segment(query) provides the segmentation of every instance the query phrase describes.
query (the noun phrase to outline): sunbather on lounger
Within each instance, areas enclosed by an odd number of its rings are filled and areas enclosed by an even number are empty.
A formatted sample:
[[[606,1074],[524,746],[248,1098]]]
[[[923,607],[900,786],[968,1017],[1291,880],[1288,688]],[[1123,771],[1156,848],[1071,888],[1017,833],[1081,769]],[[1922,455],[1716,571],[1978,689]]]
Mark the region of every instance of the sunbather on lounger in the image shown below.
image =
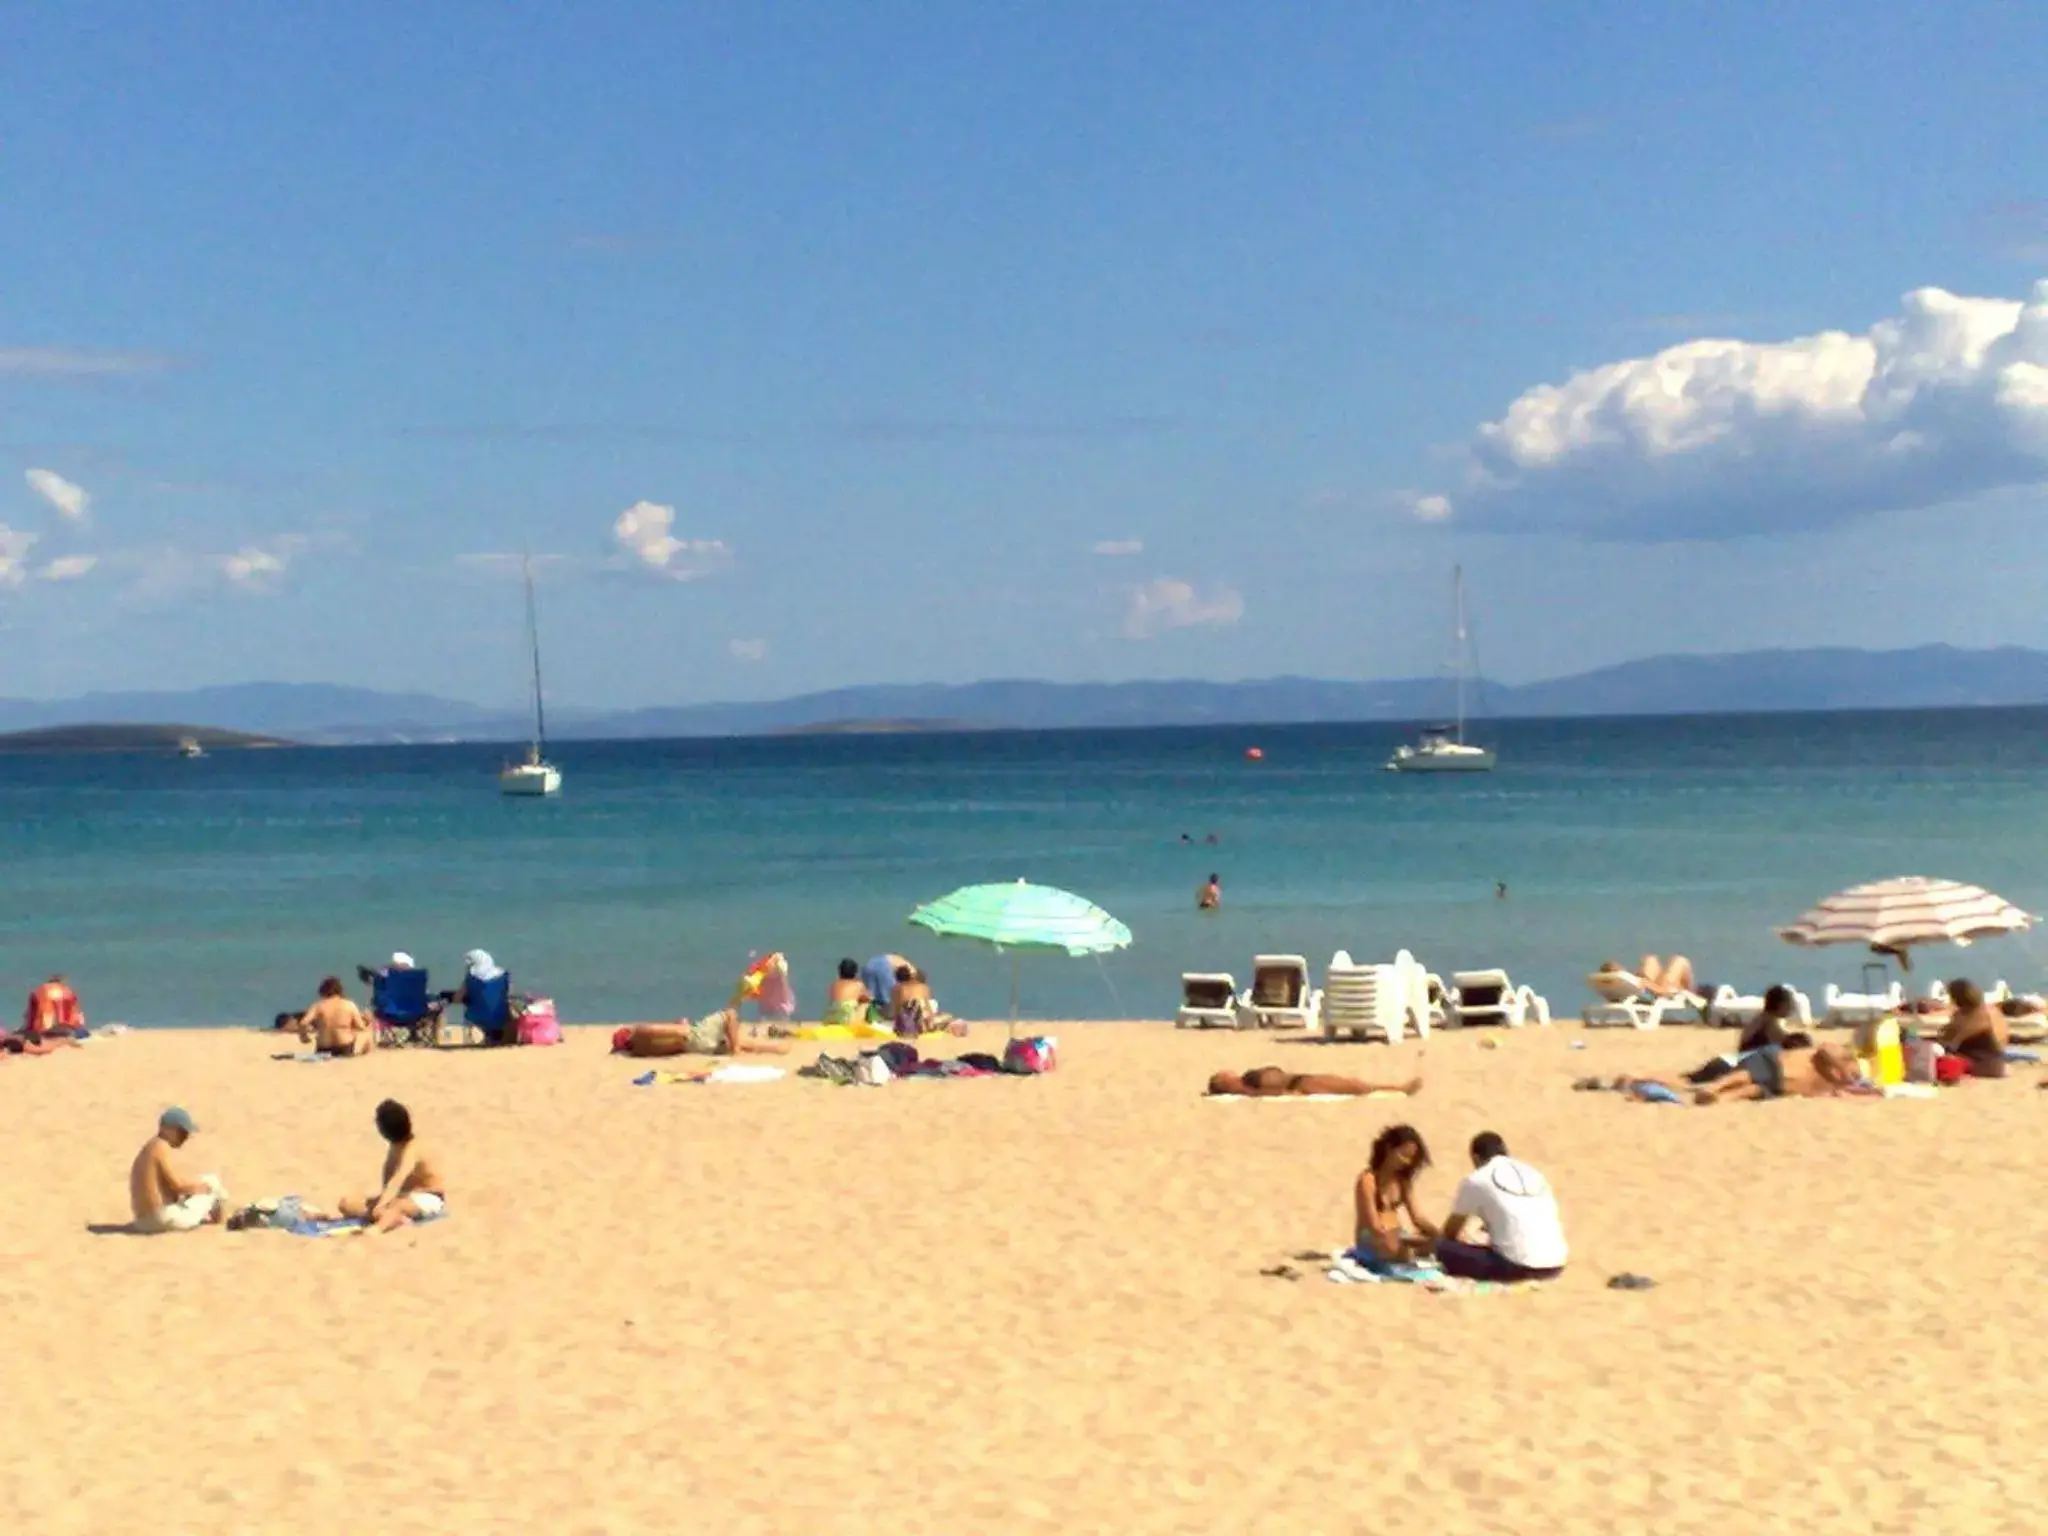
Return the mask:
[[[431,1220],[446,1213],[446,1189],[427,1151],[415,1137],[408,1109],[396,1100],[385,1100],[378,1105],[374,1115],[377,1128],[388,1144],[379,1191],[368,1199],[345,1195],[339,1203],[342,1215],[367,1221],[375,1233],[387,1233],[414,1222]]]
[[[1696,994],[1695,978],[1693,964],[1687,957],[1675,954],[1667,960],[1660,960],[1655,954],[1647,954],[1640,960],[1636,974],[1644,981],[1649,991],[1655,996],[1670,997],[1686,994]]]
[[[1262,1097],[1326,1095],[1341,1096],[1367,1096],[1380,1093],[1412,1095],[1420,1091],[1423,1082],[1419,1077],[1402,1084],[1375,1084],[1354,1078],[1325,1074],[1291,1074],[1278,1067],[1267,1066],[1252,1069],[1243,1073],[1220,1072],[1210,1078],[1207,1089],[1208,1095]]]
[[[738,1010],[730,1008],[711,1013],[695,1021],[683,1020],[673,1024],[641,1024],[623,1028],[614,1035],[614,1051],[636,1057],[667,1057],[688,1054],[710,1055],[785,1054],[789,1048],[786,1043],[747,1039],[743,1034]]]

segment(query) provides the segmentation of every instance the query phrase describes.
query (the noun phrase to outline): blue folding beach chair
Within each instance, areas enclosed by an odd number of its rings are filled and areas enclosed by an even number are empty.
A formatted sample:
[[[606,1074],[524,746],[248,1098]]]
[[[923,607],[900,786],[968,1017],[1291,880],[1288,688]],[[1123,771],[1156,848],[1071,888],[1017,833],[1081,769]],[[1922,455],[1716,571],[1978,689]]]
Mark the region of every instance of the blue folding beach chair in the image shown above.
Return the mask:
[[[383,970],[375,974],[371,983],[371,1013],[377,1024],[380,1045],[431,1044],[437,1012],[430,999],[428,971],[418,968]]]
[[[512,1044],[515,1026],[510,974],[502,971],[489,981],[479,981],[473,976],[466,978],[462,995],[464,1025],[478,1031],[489,1045]]]

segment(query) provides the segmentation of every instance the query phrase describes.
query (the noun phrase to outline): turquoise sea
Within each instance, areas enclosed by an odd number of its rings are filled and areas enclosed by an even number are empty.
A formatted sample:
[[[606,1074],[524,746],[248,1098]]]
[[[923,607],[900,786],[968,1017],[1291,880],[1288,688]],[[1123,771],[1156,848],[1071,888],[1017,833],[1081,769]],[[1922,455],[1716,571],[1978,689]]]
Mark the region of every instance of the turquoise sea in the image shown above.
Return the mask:
[[[784,950],[809,1011],[837,959],[895,949],[925,963],[946,1006],[987,1017],[1007,1008],[1008,963],[905,926],[912,906],[966,882],[1023,877],[1084,892],[1130,924],[1134,947],[1108,960],[1026,960],[1024,1012],[1041,1018],[1167,1016],[1183,969],[1247,970],[1260,950],[1384,959],[1405,946],[1439,972],[1497,963],[1576,1014],[1586,971],[1603,959],[1683,949],[1708,981],[1859,981],[1862,955],[1790,950],[1770,933],[1819,897],[1859,880],[1916,872],[1982,882],[2033,911],[2048,908],[2048,710],[1990,711],[1488,723],[1503,765],[1490,777],[1409,778],[1380,769],[1403,731],[1385,725],[560,744],[567,791],[554,802],[508,801],[496,793],[497,746],[326,749],[223,754],[191,762],[156,755],[0,757],[0,997],[14,998],[52,969],[71,974],[95,1020],[150,1025],[258,1023],[309,998],[318,979],[406,948],[451,983],[463,950],[482,946],[579,1022],[670,1017],[717,1005],[753,951]],[[1928,957],[1925,971],[2042,984],[2048,950],[2031,935]],[[1194,889],[1213,869],[1224,883],[1223,911],[1197,914]]]

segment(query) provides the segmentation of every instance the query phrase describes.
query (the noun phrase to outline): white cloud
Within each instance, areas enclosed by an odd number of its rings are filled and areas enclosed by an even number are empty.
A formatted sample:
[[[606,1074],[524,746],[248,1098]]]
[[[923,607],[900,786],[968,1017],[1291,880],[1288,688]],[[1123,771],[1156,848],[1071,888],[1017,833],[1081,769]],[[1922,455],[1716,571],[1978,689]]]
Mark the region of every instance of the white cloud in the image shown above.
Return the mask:
[[[1960,296],[1931,287],[1906,294],[1898,314],[1857,335],[1831,330],[1772,344],[1702,338],[1527,390],[1468,444],[1466,483],[1455,494],[1458,517],[1473,526],[1511,531],[1557,531],[1616,540],[1711,539],[1818,527],[1871,513],[1920,509],[1987,492],[2048,481],[2048,280],[2023,301]]]
[[[731,549],[721,540],[683,540],[674,535],[675,508],[641,500],[618,515],[613,526],[613,537],[635,567],[678,581],[696,580],[732,565]]]
[[[764,638],[733,638],[728,643],[728,650],[734,659],[746,663],[759,663],[766,659],[770,648],[769,641]]]
[[[1207,594],[1199,593],[1193,585],[1177,578],[1160,577],[1130,589],[1119,631],[1125,639],[1144,640],[1168,630],[1200,626],[1226,626],[1236,624],[1243,616],[1245,604],[1241,595],[1232,588],[1220,585]]]
[[[28,555],[38,541],[35,534],[0,523],[0,586],[17,586],[26,579]]]
[[[83,518],[89,506],[90,497],[84,489],[52,471],[44,468],[30,468],[25,473],[24,478],[29,488],[66,518],[75,521]]]
[[[1416,495],[1411,499],[1409,509],[1416,518],[1426,521],[1440,521],[1452,516],[1453,506],[1449,498],[1441,494]]]
[[[99,562],[96,555],[72,555],[51,559],[35,573],[40,580],[58,582],[80,579],[95,569]]]
[[[284,573],[289,563],[289,553],[251,544],[217,559],[218,566],[224,576],[234,585],[250,589],[262,589]]]
[[[1141,539],[1106,540],[1095,543],[1092,547],[1092,554],[1103,557],[1122,557],[1133,556],[1143,553],[1145,545]]]

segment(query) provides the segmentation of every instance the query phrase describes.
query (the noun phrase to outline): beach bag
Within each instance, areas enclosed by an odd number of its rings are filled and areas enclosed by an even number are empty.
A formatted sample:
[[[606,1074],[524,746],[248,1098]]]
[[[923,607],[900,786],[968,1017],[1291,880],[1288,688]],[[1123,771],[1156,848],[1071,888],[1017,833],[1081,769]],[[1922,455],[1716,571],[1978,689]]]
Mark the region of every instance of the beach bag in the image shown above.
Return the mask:
[[[906,1075],[917,1070],[920,1063],[919,1052],[914,1045],[898,1041],[883,1045],[874,1054],[897,1076]]]
[[[1939,1049],[1935,1042],[1921,1038],[1907,1040],[1904,1046],[1904,1081],[1911,1083],[1934,1083]]]
[[[1969,1063],[1963,1056],[1944,1054],[1935,1060],[1935,1081],[1942,1085],[1952,1085],[1972,1075]]]
[[[882,1057],[876,1054],[864,1054],[855,1065],[854,1077],[856,1082],[863,1085],[878,1086],[888,1083],[895,1075]]]
[[[1037,1075],[1054,1070],[1057,1064],[1057,1041],[1052,1037],[1034,1036],[1008,1041],[1002,1060],[1002,1071],[1018,1075]]]
[[[553,1045],[562,1043],[562,1031],[552,1000],[547,998],[533,998],[528,1004],[518,1022],[516,1039],[520,1045]],[[614,1049],[618,1049],[615,1037]]]

